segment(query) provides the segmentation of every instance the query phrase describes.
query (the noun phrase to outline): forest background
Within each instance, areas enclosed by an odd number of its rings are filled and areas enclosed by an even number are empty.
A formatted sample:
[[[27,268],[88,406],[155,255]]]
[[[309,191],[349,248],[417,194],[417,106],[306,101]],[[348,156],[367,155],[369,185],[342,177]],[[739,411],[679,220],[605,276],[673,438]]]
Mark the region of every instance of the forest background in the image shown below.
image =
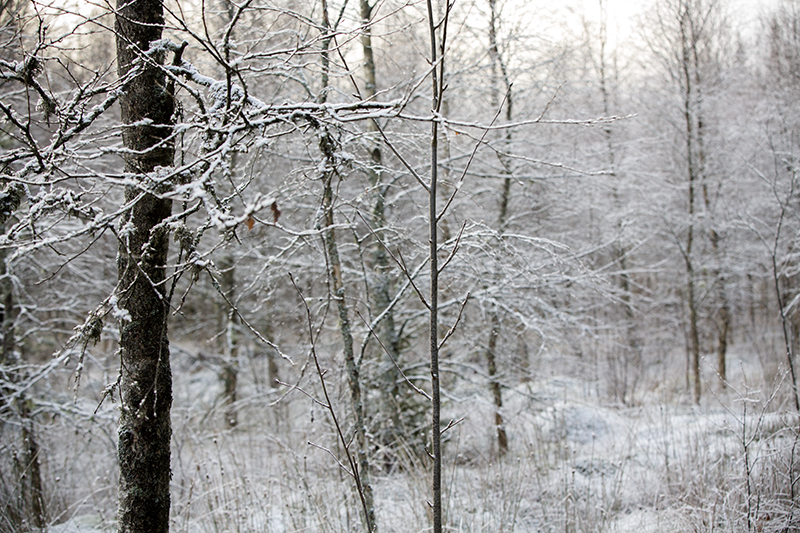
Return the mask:
[[[796,356],[800,343],[800,166],[800,1],[786,0],[760,5],[712,0],[655,0],[621,12],[604,0],[558,4],[488,0],[456,2],[165,1],[162,18],[146,26],[164,37],[131,47],[122,10],[104,2],[0,1],[0,224],[0,334],[0,531],[126,531],[131,492],[125,447],[141,445],[131,426],[140,418],[167,421],[159,442],[166,447],[164,527],[179,531],[798,531],[800,412]],[[161,309],[144,332],[161,343],[151,378],[136,382],[131,329],[152,309]],[[151,204],[166,211],[142,233],[137,216]],[[130,104],[138,83],[148,75],[144,100]],[[149,115],[165,101],[169,107],[161,122]],[[145,382],[141,405],[125,404]],[[131,296],[134,285],[149,293],[145,299]]]

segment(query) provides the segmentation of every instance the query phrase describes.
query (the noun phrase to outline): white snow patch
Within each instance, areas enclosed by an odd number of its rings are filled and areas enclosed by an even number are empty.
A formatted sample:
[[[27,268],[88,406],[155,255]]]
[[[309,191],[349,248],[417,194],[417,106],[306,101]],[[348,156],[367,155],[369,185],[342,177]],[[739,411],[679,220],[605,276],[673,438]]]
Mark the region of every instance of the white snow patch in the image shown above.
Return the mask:
[[[104,520],[100,515],[94,514],[84,514],[86,515],[75,516],[60,524],[49,526],[47,530],[51,533],[104,533],[116,530],[116,524]]]
[[[111,305],[112,311],[112,316],[117,319],[123,322],[131,322],[132,318],[130,312],[126,309],[118,306],[118,298],[116,294],[113,294],[109,299],[109,305]]]

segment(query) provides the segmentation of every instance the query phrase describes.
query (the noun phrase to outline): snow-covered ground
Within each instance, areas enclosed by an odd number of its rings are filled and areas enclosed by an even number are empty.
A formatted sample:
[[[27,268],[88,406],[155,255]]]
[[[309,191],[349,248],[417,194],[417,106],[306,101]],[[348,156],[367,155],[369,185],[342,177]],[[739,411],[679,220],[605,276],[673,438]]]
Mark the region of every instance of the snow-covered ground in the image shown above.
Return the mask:
[[[443,418],[464,419],[447,431],[445,444],[444,501],[447,531],[470,532],[587,532],[606,531],[624,533],[707,531],[798,531],[800,521],[793,509],[798,503],[798,418],[768,390],[738,389],[712,395],[698,408],[683,400],[645,402],[628,407],[606,403],[574,376],[552,375],[506,388],[503,412],[511,451],[500,459],[493,444],[493,409],[488,391],[478,380],[452,393]],[[187,352],[175,355],[175,396],[173,412],[173,532],[233,532],[362,531],[358,499],[351,479],[337,461],[344,453],[334,438],[328,413],[299,391],[286,396],[286,387],[276,389],[246,376],[263,373],[263,361],[254,360],[244,370],[237,428],[225,428],[219,378],[213,364]],[[93,421],[57,425],[45,438],[48,479],[60,478],[50,498],[58,513],[52,533],[97,533],[115,530],[114,404],[107,403]],[[429,529],[429,461],[420,453],[373,475],[380,532],[421,532]],[[346,390],[336,384],[339,416],[346,418]],[[77,448],[58,449],[60,439],[71,439]],[[313,378],[302,384],[310,395],[315,389]]]

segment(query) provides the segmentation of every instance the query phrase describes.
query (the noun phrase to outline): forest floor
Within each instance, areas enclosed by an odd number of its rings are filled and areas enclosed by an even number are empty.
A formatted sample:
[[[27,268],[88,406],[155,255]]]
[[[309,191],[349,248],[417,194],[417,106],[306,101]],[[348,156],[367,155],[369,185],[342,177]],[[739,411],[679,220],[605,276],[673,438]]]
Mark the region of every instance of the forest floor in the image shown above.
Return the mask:
[[[448,394],[443,420],[461,420],[446,433],[444,484],[445,521],[450,532],[571,532],[800,531],[798,444],[798,418],[788,406],[787,383],[753,388],[744,384],[761,370],[746,365],[744,356],[733,354],[731,387],[721,392],[709,367],[705,399],[699,406],[655,383],[638,395],[634,406],[603,400],[589,381],[575,377],[575,372],[552,373],[505,389],[504,413],[511,451],[500,459],[493,443],[493,410],[487,387],[478,378],[461,380]],[[218,373],[213,365],[185,349],[174,354],[175,396],[173,411],[173,532],[330,532],[363,531],[353,481],[337,461],[344,461],[341,447],[336,445],[328,413],[312,401],[314,377],[306,378],[307,394],[270,387],[264,380],[266,360],[251,357],[243,363],[237,427],[226,428]],[[51,533],[96,533],[114,530],[116,478],[115,453],[115,405],[107,401],[93,417],[65,416],[43,438],[52,508],[60,510]],[[420,532],[429,530],[429,460],[412,453],[372,475],[380,532]],[[341,384],[336,394],[340,419],[346,417],[346,387]],[[97,406],[87,399],[74,404],[76,413],[93,411]],[[58,448],[63,439],[71,439],[78,447]],[[82,396],[93,395],[90,383]],[[337,375],[325,377],[336,384]]]

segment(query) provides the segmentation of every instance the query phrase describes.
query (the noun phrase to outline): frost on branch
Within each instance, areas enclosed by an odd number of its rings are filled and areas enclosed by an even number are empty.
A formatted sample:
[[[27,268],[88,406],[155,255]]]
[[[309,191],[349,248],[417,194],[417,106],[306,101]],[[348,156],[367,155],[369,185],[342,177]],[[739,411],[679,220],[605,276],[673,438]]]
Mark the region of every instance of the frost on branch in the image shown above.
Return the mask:
[[[25,198],[26,194],[25,188],[22,184],[15,182],[8,182],[0,192],[0,219],[7,220],[19,207],[22,202]]]
[[[111,308],[111,313],[113,317],[122,322],[128,322],[132,321],[130,313],[127,309],[119,307],[118,304],[118,297],[116,293],[115,293],[110,296],[108,303]]]
[[[245,206],[242,214],[238,216],[233,216],[228,212],[213,207],[209,209],[210,222],[222,233],[226,232],[240,224],[248,221],[251,217],[262,209],[272,206],[277,200],[273,197],[257,195],[253,202]]]
[[[264,102],[248,94],[240,85],[227,83],[202,74],[193,64],[185,60],[181,59],[178,64],[164,67],[173,75],[183,77],[199,85],[207,88],[211,96],[212,103],[208,110],[211,114],[225,110],[233,105],[247,104],[256,110],[262,110],[268,107]],[[148,54],[157,57],[164,54],[168,51],[174,52],[178,58],[187,45],[185,41],[180,46],[166,38],[150,43]]]

